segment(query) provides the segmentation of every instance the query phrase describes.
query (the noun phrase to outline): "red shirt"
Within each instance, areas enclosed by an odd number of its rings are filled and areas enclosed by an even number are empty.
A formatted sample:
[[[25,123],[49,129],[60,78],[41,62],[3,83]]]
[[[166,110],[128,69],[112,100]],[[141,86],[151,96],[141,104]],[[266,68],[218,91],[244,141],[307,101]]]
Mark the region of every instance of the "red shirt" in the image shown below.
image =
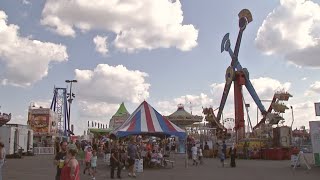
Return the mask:
[[[71,177],[70,175],[71,171],[71,167],[70,167],[67,165],[69,163],[66,163],[66,165],[62,168],[61,173],[60,180],[80,180],[80,175],[79,170],[80,172],[80,167],[78,163],[75,170],[75,176]]]

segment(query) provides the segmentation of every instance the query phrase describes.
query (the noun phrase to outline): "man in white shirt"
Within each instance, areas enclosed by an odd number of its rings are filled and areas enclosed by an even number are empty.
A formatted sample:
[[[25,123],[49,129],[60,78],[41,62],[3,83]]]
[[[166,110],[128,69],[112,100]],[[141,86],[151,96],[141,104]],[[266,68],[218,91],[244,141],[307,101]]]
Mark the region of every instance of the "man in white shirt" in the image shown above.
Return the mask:
[[[197,152],[198,150],[195,144],[193,144],[193,147],[191,148],[193,163],[193,165],[198,165],[197,158]]]

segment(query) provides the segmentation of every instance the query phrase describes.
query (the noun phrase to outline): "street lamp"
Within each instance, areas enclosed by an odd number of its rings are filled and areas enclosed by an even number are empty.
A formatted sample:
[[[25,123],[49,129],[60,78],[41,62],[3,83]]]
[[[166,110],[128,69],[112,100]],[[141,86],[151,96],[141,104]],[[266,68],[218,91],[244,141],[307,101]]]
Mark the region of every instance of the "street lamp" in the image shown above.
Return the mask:
[[[75,95],[76,94],[72,93],[72,83],[77,83],[77,80],[65,80],[65,82],[70,84],[70,86],[69,93],[67,93],[68,103],[69,103],[68,112],[68,128],[70,134],[70,126],[71,112],[71,106],[72,102],[75,97]],[[72,135],[74,133],[72,132],[71,132]]]
[[[293,122],[294,122],[294,118],[293,107],[291,105],[290,107],[292,111],[292,119],[291,128],[292,130]]]

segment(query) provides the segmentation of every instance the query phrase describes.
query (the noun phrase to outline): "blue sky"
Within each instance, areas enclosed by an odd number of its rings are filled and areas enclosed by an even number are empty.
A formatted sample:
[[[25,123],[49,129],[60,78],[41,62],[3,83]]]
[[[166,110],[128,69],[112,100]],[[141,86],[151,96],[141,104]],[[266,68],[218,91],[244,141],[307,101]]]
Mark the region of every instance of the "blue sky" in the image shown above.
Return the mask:
[[[264,100],[271,99],[275,91],[285,89],[294,96],[286,105],[294,107],[295,127],[308,126],[308,120],[316,120],[313,103],[319,101],[320,87],[319,73],[320,37],[320,2],[299,0],[237,1],[172,1],[164,0],[154,1],[146,0],[140,1],[128,0],[124,1],[110,0],[106,1],[24,0],[0,1],[0,83],[1,111],[13,113],[12,123],[26,123],[29,103],[34,102],[39,106],[49,106],[53,95],[53,86],[66,87],[65,79],[77,79],[78,83],[73,86],[77,96],[72,109],[72,120],[78,133],[86,128],[86,120],[94,120],[107,123],[122,101],[131,113],[145,99],[161,113],[168,115],[175,111],[178,103],[184,104],[189,112],[191,106],[193,113],[201,116],[201,108],[211,106],[218,108],[225,80],[225,70],[230,64],[230,56],[225,52],[220,54],[220,46],[223,35],[229,32],[232,47],[234,47],[238,31],[238,12],[245,8],[250,10],[253,16],[253,21],[247,27],[244,33],[239,55],[239,60],[242,66],[248,68],[251,80],[260,98]],[[224,117],[233,117],[233,94],[231,91],[224,112]],[[245,101],[251,104],[250,115],[256,125],[256,106],[244,88]],[[291,124],[291,110],[284,114],[287,124]]]

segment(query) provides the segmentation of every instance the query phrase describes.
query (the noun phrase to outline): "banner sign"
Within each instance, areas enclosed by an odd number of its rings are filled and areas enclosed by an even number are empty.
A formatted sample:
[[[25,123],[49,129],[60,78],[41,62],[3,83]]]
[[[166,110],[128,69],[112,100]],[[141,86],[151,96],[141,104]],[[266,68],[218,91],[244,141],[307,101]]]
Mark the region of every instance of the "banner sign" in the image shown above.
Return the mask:
[[[315,163],[316,166],[320,166],[320,121],[309,121],[310,131],[311,140],[314,157]]]
[[[49,114],[31,114],[33,115],[29,116],[29,124],[34,132],[37,133],[50,133],[49,128]]]

